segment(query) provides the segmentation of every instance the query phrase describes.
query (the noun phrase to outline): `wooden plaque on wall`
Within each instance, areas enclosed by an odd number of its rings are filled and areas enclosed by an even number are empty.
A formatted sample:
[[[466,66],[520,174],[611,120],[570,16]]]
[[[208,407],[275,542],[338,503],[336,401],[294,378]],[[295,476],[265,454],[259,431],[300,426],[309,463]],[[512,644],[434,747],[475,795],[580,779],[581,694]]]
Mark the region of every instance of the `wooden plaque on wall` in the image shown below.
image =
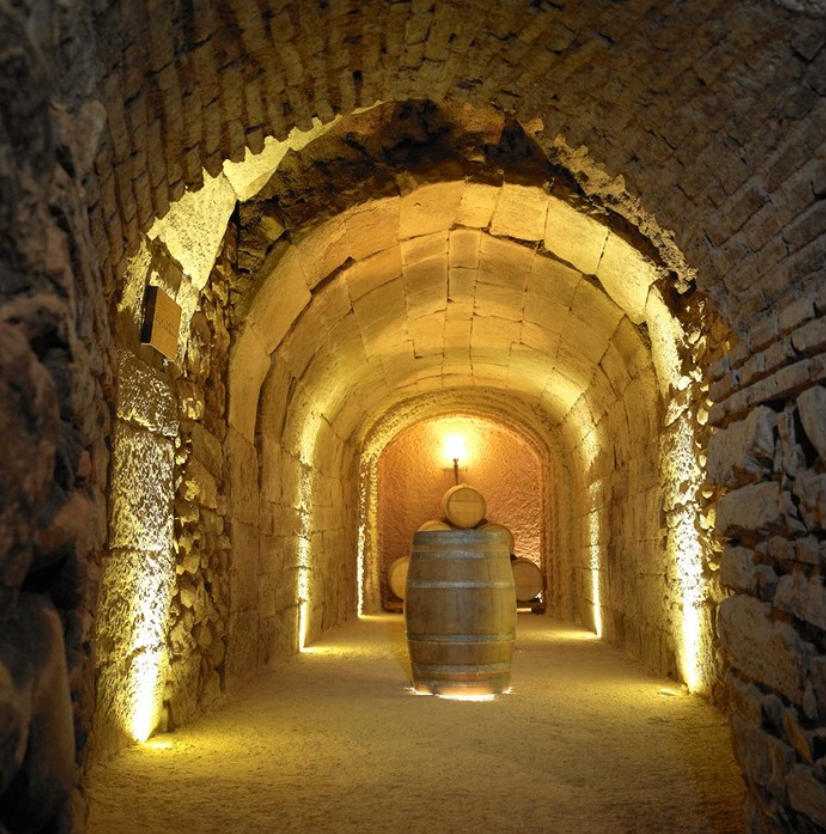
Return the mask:
[[[144,318],[141,333],[141,342],[152,346],[168,359],[172,360],[176,359],[181,316],[181,307],[159,287],[149,286],[146,290],[144,302]]]

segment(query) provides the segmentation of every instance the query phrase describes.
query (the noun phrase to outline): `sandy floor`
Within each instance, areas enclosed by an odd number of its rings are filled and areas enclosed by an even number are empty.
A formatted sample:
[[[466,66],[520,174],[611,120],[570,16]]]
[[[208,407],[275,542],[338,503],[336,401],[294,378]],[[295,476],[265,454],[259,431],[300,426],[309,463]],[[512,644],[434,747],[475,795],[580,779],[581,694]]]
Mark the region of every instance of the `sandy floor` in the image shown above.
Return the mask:
[[[327,636],[314,650],[253,684],[223,709],[190,726],[129,751],[90,774],[91,834],[274,834],[284,832],[508,832],[599,833],[642,832],[741,832],[742,783],[730,752],[725,720],[699,699],[685,696],[671,683],[652,677],[629,659],[584,632],[540,616],[521,614],[513,671],[513,692],[493,703],[466,703],[412,695],[408,690],[402,617],[390,615],[352,624]]]

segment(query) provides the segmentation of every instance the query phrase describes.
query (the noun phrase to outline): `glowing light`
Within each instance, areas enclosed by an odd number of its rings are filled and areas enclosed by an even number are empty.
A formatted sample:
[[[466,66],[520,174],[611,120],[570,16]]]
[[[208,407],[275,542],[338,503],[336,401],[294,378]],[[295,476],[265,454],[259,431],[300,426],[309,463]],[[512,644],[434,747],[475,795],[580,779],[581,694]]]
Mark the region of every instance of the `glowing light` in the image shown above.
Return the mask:
[[[141,744],[144,748],[157,751],[164,751],[173,749],[175,745],[172,741],[164,739],[153,738],[145,741]]]
[[[588,519],[591,584],[592,610],[594,629],[596,636],[601,638],[603,634],[603,625],[601,609],[601,591],[600,586],[601,564],[601,516],[602,510],[599,498],[601,490],[599,484],[593,484],[589,490],[592,504]]]
[[[695,496],[701,484],[702,474],[694,456],[694,437],[691,425],[686,414],[675,423],[674,449],[666,457],[668,492],[666,498],[669,515],[668,553],[675,567],[680,588],[681,626],[679,659],[682,675],[690,691],[702,690],[705,684],[702,668],[702,640],[705,629],[702,620],[704,590],[702,574],[702,545],[695,521],[698,510]]]
[[[499,695],[493,694],[479,694],[439,693],[435,696],[439,699],[468,702],[488,702],[495,701]]]
[[[424,687],[421,688],[409,687],[405,690],[414,695],[435,697],[441,700],[446,700],[468,702],[491,702],[496,700],[501,695],[511,694],[512,690],[509,688],[500,693],[492,693],[481,690],[475,690],[466,688],[454,690],[440,691],[435,693]]]
[[[302,529],[299,535],[298,544],[298,558],[296,596],[298,604],[298,652],[304,652],[309,629],[310,559],[310,536],[306,512],[301,514]]]
[[[364,618],[365,592],[364,586],[365,582],[365,560],[366,538],[366,519],[362,518],[358,527],[357,542],[357,575],[358,579],[357,586],[358,597],[357,608],[357,617]]]
[[[296,464],[301,466],[301,476],[298,480],[297,510],[299,517],[299,528],[297,546],[296,583],[296,599],[298,607],[297,644],[298,652],[304,652],[310,629],[311,574],[312,556],[313,510],[315,505],[313,499],[315,471],[314,467],[317,443],[322,419],[317,413],[313,412],[307,418],[302,429],[298,444],[300,459]]]
[[[444,452],[447,459],[451,462],[457,460],[460,462],[464,461],[467,455],[464,437],[459,434],[448,434],[444,440]]]
[[[153,650],[147,650],[133,658],[131,669],[132,700],[130,733],[135,741],[145,742],[157,725],[160,717],[165,677],[160,671],[165,671],[167,658],[165,648],[158,648]]]

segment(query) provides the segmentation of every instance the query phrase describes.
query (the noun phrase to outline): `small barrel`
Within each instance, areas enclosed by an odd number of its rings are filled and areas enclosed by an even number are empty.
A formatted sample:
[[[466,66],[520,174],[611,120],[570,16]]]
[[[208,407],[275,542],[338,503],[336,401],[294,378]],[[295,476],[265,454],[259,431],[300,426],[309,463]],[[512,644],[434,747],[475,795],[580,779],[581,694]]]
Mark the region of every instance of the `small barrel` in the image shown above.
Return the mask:
[[[486,502],[484,496],[477,490],[471,486],[464,484],[460,484],[449,489],[443,497],[442,502],[443,511],[447,521],[455,527],[461,529],[470,529],[475,527],[484,519],[486,510]]]
[[[517,603],[530,601],[536,598],[544,589],[543,575],[539,567],[531,560],[519,557],[511,562]]]
[[[497,523],[484,521],[477,529],[491,531],[495,530],[504,531],[508,538],[509,542],[509,554],[514,554],[514,537],[510,529],[503,525]]]
[[[403,600],[405,595],[405,587],[409,565],[409,557],[402,557],[397,559],[389,566],[387,574],[389,587],[392,592],[398,599]]]
[[[513,576],[510,566],[507,537],[502,531],[454,530],[414,533],[406,588],[405,621],[414,688],[420,692],[452,697],[496,695],[509,690],[513,647],[516,630],[516,611]]]
[[[423,522],[417,529],[417,532],[435,531],[440,530],[445,531],[454,529],[450,524],[443,520],[439,519],[434,519]]]

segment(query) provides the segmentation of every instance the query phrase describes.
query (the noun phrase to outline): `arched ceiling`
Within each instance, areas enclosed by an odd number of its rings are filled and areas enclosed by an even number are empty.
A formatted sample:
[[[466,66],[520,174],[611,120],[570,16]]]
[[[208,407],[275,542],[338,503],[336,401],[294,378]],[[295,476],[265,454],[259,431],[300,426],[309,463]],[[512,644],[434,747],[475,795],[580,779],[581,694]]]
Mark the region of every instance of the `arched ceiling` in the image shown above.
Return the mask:
[[[342,439],[350,439],[371,416],[416,393],[446,388],[473,388],[506,391],[527,402],[540,404],[553,425],[560,425],[580,400],[587,402],[591,420],[598,419],[652,361],[646,337],[637,326],[650,318],[654,331],[671,315],[662,309],[654,265],[600,224],[583,217],[540,189],[505,184],[499,188],[460,181],[422,187],[401,198],[384,198],[347,211],[282,250],[273,271],[261,278],[237,346],[235,366],[250,385],[245,396],[236,385],[231,393],[230,418],[252,438],[256,391],[269,373],[296,381],[292,387]],[[590,275],[554,257],[545,247],[556,243],[572,260],[597,275]],[[665,352],[656,351],[664,386],[673,381]]]
[[[816,3],[760,1],[743,5],[715,0],[655,6],[639,0],[608,4],[494,3],[458,2],[428,6],[404,3],[280,3],[202,0],[185,4],[116,0],[101,10],[93,23],[101,65],[101,93],[108,115],[108,133],[98,159],[92,210],[95,238],[107,267],[121,275],[125,256],[136,254],[142,235],[187,190],[201,186],[205,171],[219,175],[225,160],[242,161],[246,150],[262,151],[267,135],[285,139],[293,127],[310,130],[315,116],[327,125],[336,117],[376,103],[429,99],[514,112],[548,157],[570,170],[585,195],[608,201],[663,252],[672,229],[678,250],[686,253],[703,284],[733,321],[772,301],[787,285],[771,273],[775,260],[746,226],[767,222],[777,204],[797,217],[814,199],[809,190],[791,195],[781,188],[789,172],[801,169],[823,141],[817,106],[822,40],[812,36],[811,15],[823,14]],[[761,285],[743,305],[735,299],[746,278]],[[744,262],[761,251],[759,268]]]
[[[684,288],[687,277],[673,272],[679,254],[666,255],[607,206],[585,198],[566,172],[550,162],[519,123],[491,110],[440,108],[423,102],[376,107],[289,141],[287,150],[234,169],[182,202],[150,231],[181,263],[189,278],[177,290],[184,309],[183,334],[209,274],[210,253],[220,244],[228,217],[238,237],[236,332],[230,370],[229,423],[253,442],[257,420],[284,420],[290,446],[307,458],[317,446],[311,435],[325,425],[342,441],[352,440],[378,415],[416,394],[443,389],[498,390],[542,409],[551,426],[567,425],[572,447],[579,445],[621,397],[653,405],[657,397],[653,364],[662,395],[679,380],[682,330],[669,308],[670,296]],[[265,380],[290,402],[270,416],[260,402]],[[137,269],[135,284],[124,300],[138,310],[145,276]],[[238,203],[244,188],[253,196]]]

